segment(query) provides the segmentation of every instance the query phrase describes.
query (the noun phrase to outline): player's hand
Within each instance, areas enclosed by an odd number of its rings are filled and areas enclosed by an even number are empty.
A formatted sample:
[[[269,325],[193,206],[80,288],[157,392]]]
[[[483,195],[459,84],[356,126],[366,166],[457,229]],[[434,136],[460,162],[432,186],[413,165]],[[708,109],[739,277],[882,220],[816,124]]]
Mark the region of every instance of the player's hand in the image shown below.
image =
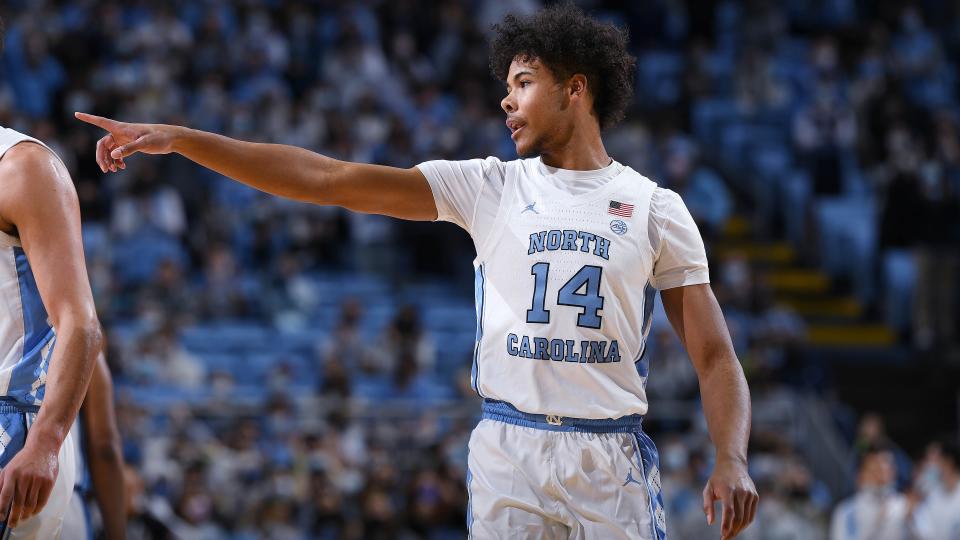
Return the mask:
[[[6,521],[7,527],[11,529],[40,512],[47,503],[59,472],[58,451],[38,449],[27,444],[0,472],[0,521]]]
[[[82,121],[99,127],[109,132],[97,142],[96,151],[97,162],[103,172],[109,171],[114,172],[125,167],[124,158],[138,152],[149,154],[165,154],[173,152],[173,143],[178,127],[160,124],[138,124],[121,122],[111,119],[80,112],[76,112],[75,117]]]
[[[721,502],[721,540],[727,540],[733,538],[749,525],[755,517],[759,498],[753,482],[748,473],[746,463],[730,460],[718,460],[703,492],[703,509],[707,517],[708,524],[713,524],[715,519],[714,502]]]

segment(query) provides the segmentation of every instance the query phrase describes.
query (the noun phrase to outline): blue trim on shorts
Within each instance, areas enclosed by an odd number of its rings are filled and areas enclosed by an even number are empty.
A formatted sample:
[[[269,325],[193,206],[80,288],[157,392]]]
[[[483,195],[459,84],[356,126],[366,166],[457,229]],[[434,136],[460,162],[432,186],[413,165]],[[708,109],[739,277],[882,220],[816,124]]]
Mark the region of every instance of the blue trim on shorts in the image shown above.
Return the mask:
[[[506,402],[489,399],[485,399],[482,406],[482,418],[520,426],[550,431],[565,432],[608,433],[630,433],[641,431],[643,415],[630,415],[615,419],[587,419],[526,413],[518,410],[512,405]]]
[[[472,491],[471,487],[472,481],[472,473],[468,465],[466,473],[466,484],[468,495],[467,509],[466,513],[467,531],[469,536],[471,531],[473,522],[472,503]]]
[[[38,413],[40,408],[39,405],[26,404],[16,400],[17,399],[7,396],[0,396],[0,414],[19,413]]]
[[[644,480],[647,488],[654,540],[667,540],[665,508],[662,493],[661,479],[659,465],[659,453],[652,439],[642,431],[638,431],[633,434]]]
[[[29,405],[18,402],[7,396],[0,396],[0,436],[7,439],[5,445],[0,452],[0,468],[5,467],[23,448],[32,422],[28,415],[37,412],[39,406]],[[0,538],[4,539],[9,538],[12,530],[7,524],[5,519],[0,524]],[[6,511],[8,516],[12,505],[12,501]]]

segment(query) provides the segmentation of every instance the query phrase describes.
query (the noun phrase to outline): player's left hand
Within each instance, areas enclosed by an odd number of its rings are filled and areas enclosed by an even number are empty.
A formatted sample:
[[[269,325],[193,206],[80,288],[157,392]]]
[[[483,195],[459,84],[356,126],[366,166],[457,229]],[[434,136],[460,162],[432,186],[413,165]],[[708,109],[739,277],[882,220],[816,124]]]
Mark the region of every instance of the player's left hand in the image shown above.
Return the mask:
[[[732,539],[749,525],[755,517],[759,498],[753,482],[748,473],[746,463],[731,460],[718,460],[710,477],[703,491],[703,509],[707,517],[707,522],[712,525],[715,519],[714,502],[721,502],[721,535],[722,540]]]
[[[0,472],[0,521],[6,521],[7,527],[11,529],[40,512],[47,503],[59,472],[58,452],[31,447],[28,443]]]

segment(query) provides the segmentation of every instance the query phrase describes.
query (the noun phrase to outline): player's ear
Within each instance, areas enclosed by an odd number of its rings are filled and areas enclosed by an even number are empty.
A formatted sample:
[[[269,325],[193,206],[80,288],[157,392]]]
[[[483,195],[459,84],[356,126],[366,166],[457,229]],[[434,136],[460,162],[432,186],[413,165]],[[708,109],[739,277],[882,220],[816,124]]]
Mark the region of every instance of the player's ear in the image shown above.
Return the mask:
[[[586,96],[588,85],[587,87],[588,82],[586,76],[578,73],[571,76],[568,82],[568,86],[569,96],[572,98],[582,98]]]

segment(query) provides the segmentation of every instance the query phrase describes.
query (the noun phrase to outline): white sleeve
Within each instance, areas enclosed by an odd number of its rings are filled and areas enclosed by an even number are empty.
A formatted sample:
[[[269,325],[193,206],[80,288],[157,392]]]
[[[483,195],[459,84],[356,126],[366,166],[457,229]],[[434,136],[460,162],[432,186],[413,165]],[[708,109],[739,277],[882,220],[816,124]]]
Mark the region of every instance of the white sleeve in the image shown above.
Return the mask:
[[[709,273],[705,249],[700,233],[691,215],[678,194],[669,190],[658,188],[654,192],[651,200],[649,224],[651,239],[657,247],[653,273],[651,283],[656,289],[661,290],[684,286],[709,283]]]
[[[499,160],[490,157],[485,159],[474,159],[462,161],[450,161],[438,160],[424,162],[416,166],[427,179],[433,193],[438,215],[437,220],[453,222],[473,235],[474,223],[481,194],[495,173]]]

